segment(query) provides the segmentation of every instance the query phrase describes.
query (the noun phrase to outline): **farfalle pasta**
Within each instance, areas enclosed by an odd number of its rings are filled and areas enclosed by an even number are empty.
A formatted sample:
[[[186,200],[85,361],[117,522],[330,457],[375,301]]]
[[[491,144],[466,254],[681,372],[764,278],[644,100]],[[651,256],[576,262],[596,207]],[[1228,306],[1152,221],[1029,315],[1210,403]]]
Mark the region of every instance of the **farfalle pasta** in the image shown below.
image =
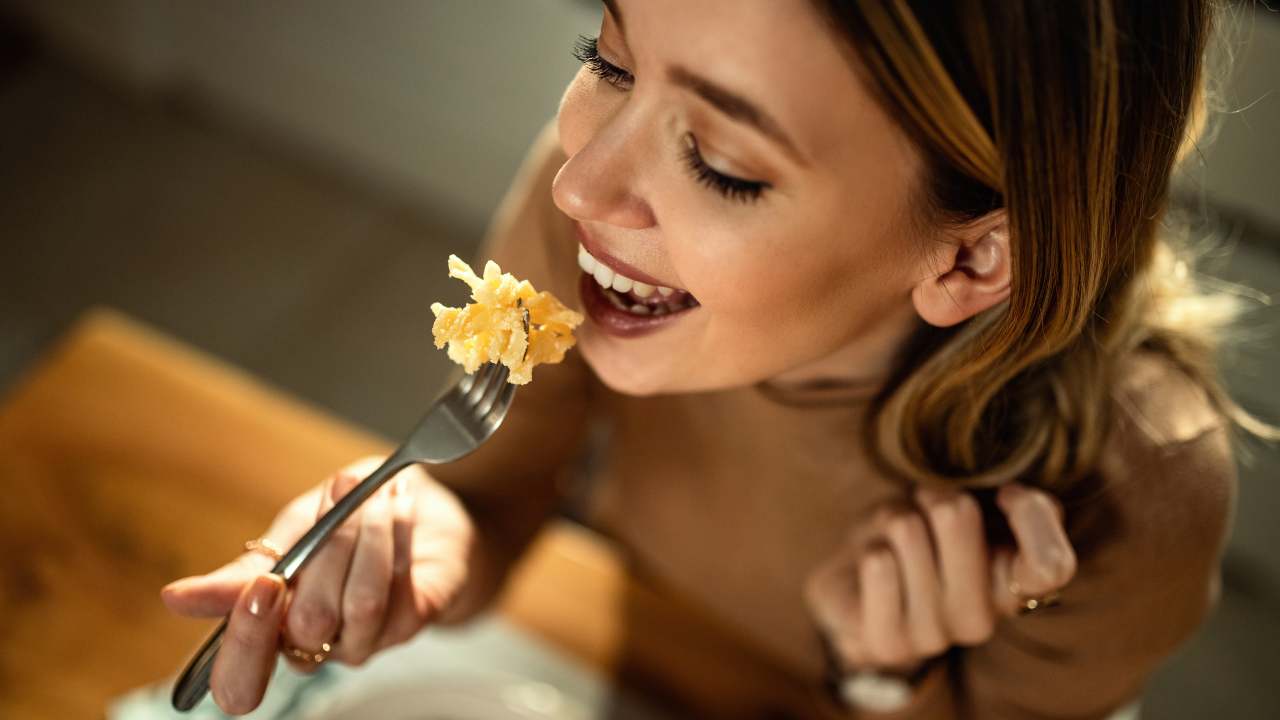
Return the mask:
[[[491,261],[487,262],[482,276],[478,276],[469,265],[452,254],[449,258],[449,276],[461,280],[471,288],[473,302],[461,308],[448,307],[440,303],[433,303],[431,309],[435,317],[432,330],[436,348],[448,347],[448,357],[472,374],[483,364],[496,361],[510,369],[509,382],[520,386],[531,381],[533,367],[543,363],[558,363],[575,343],[573,330],[584,321],[581,314],[569,309],[548,292],[537,292],[528,281],[518,280]]]

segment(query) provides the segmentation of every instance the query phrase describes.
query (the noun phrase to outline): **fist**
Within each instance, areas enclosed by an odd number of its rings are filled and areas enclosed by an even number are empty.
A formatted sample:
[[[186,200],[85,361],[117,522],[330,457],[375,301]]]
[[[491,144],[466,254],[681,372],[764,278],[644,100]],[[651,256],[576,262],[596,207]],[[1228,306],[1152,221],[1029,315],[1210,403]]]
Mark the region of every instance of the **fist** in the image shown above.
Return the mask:
[[[1047,597],[1064,587],[1076,573],[1076,557],[1063,528],[1062,508],[1048,493],[1013,483],[998,490],[997,503],[1014,534],[1015,548],[988,547],[979,503],[966,491],[917,490],[913,508],[882,511],[867,528],[850,536],[847,543],[811,573],[805,589],[806,603],[844,670],[887,670],[910,673],[926,660],[946,652],[951,646],[977,646],[991,638],[999,617],[1019,614],[1028,599]]]

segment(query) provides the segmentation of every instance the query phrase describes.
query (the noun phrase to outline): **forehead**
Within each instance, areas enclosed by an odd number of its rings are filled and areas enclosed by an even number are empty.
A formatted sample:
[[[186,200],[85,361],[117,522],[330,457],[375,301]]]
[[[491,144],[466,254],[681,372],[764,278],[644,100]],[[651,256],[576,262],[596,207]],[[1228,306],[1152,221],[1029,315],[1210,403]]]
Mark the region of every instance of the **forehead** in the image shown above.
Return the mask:
[[[808,158],[820,158],[836,146],[873,129],[879,109],[855,72],[847,42],[829,25],[812,0],[614,0],[624,17],[627,43],[643,73],[665,73],[665,67],[680,65],[742,95],[773,116]]]

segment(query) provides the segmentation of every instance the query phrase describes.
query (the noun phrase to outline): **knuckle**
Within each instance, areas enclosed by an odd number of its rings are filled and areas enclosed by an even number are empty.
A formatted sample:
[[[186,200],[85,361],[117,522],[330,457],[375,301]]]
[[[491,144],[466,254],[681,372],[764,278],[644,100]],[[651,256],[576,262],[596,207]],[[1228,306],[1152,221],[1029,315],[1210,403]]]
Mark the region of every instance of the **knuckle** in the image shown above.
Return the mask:
[[[959,493],[953,501],[955,510],[955,515],[958,522],[966,524],[972,524],[981,522],[981,509],[976,499],[970,493]]]
[[[922,657],[929,657],[942,653],[949,645],[948,639],[941,618],[928,617],[920,619],[910,624],[910,643],[915,652]]]
[[[952,626],[952,638],[956,644],[970,647],[985,644],[994,635],[995,623],[994,618],[989,614],[983,613],[966,617]]]
[[[1023,494],[1023,501],[1027,507],[1041,513],[1057,517],[1060,511],[1060,507],[1055,499],[1046,493],[1037,489],[1031,488]]]
[[[326,639],[332,637],[338,626],[338,615],[333,608],[316,599],[301,599],[292,605],[289,612],[289,627],[298,637]]]
[[[1038,562],[1034,565],[1040,582],[1044,585],[1039,591],[1045,592],[1061,588],[1071,580],[1076,571],[1076,559],[1073,552],[1068,548],[1051,547],[1044,550]]]
[[[958,523],[959,503],[961,495],[957,495],[933,504],[928,510],[931,523],[938,529],[945,532],[954,529]]]
[[[942,653],[950,646],[945,638],[939,633],[930,633],[922,636],[915,641],[915,645],[919,654],[923,657],[932,657]]]
[[[897,666],[906,665],[918,659],[905,642],[897,641],[882,646],[876,658],[878,662],[886,666]]]
[[[263,629],[246,623],[231,621],[227,625],[223,641],[245,651],[251,650],[263,644]]]
[[[899,514],[889,521],[887,532],[895,541],[903,545],[914,543],[925,537],[926,529],[923,521],[918,514],[913,512]]]
[[[367,591],[353,593],[347,604],[346,617],[349,622],[362,625],[380,623],[386,610],[386,601],[383,595],[376,592]]]

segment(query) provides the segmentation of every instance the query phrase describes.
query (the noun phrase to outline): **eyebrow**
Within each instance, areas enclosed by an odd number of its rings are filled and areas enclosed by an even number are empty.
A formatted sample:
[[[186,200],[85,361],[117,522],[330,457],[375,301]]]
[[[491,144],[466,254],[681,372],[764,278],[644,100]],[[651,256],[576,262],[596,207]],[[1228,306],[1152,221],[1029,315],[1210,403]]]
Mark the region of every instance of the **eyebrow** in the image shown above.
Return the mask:
[[[765,135],[779,143],[798,162],[805,164],[798,149],[773,118],[749,100],[681,66],[674,66],[668,69],[668,78],[675,84],[686,88],[698,95],[732,119],[751,125]]]
[[[730,118],[752,126],[781,145],[795,161],[803,165],[807,164],[795,145],[771,116],[747,99],[681,66],[668,67],[668,79],[677,85],[691,90]],[[621,30],[625,30],[623,16],[617,0],[602,0]]]
[[[622,14],[616,0],[603,0],[604,4],[617,22],[620,28],[624,28],[624,22]]]

